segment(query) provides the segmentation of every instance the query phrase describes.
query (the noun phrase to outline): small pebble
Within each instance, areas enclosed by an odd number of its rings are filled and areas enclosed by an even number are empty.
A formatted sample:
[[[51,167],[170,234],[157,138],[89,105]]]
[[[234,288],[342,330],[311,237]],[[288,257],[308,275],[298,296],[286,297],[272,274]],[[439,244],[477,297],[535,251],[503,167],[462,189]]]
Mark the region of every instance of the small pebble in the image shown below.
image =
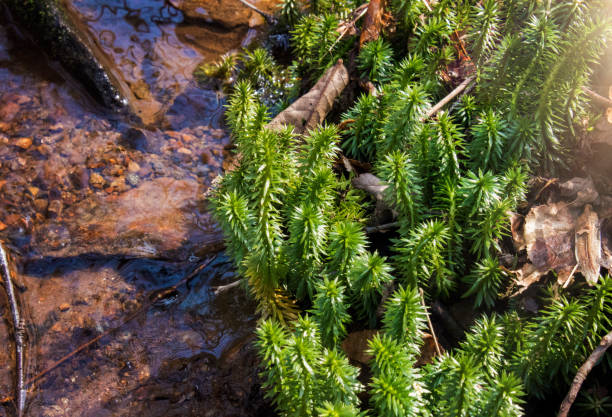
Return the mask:
[[[130,173],[134,173],[138,172],[141,168],[136,162],[132,161],[130,161],[128,165],[128,170]]]
[[[15,142],[15,144],[16,146],[24,150],[30,148],[32,144],[32,139],[28,137],[23,137],[19,139]]]
[[[131,185],[133,186],[137,186],[139,184],[140,180],[139,176],[137,174],[133,173],[128,173],[126,177],[127,182]]]
[[[59,310],[63,312],[68,311],[70,308],[70,304],[66,303],[61,303],[59,307]]]
[[[95,188],[102,189],[104,186],[106,181],[104,179],[100,174],[96,173],[92,173],[89,180],[90,185]]]

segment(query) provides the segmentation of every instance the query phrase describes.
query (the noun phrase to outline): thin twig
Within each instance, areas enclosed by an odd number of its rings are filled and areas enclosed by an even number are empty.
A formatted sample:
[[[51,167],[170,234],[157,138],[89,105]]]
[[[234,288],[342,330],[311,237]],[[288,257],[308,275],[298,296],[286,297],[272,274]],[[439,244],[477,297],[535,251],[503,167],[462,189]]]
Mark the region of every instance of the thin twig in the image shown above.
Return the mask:
[[[274,16],[264,12],[252,4],[248,2],[245,0],[238,0],[245,6],[250,8],[256,12],[263,16],[267,23],[271,25],[275,25],[279,22],[278,21]]]
[[[591,354],[577,372],[573,380],[569,390],[561,405],[557,417],[567,417],[569,411],[579,392],[582,385],[589,373],[612,344],[612,330],[607,335],[603,337],[599,345]]]
[[[34,376],[28,379],[24,385],[25,387],[32,388],[35,383],[65,362],[94,344],[106,336],[115,332],[141,314],[145,312],[160,299],[170,292],[175,291],[182,285],[188,282],[215,260],[216,256],[214,256],[200,265],[188,275],[175,284],[169,287],[155,291],[146,298],[142,306],[135,311],[115,327],[108,329],[64,356],[47,367]],[[3,398],[0,403],[10,402],[10,398]]]
[[[26,391],[24,387],[24,364],[25,348],[24,344],[25,330],[25,326],[20,314],[15,294],[13,287],[13,283],[8,262],[8,257],[4,248],[2,241],[0,241],[0,263],[2,270],[2,274],[8,299],[13,324],[16,352],[16,388],[15,388],[17,400],[17,416],[22,417],[25,406],[26,396]]]
[[[476,83],[471,83],[458,97],[458,99],[453,103],[449,109],[449,113],[451,113],[459,106],[461,102],[461,98],[465,95],[469,94],[476,86]]]
[[[459,85],[445,97],[430,109],[425,116],[424,119],[427,119],[436,114],[440,110],[449,102],[458,95],[470,85],[475,80],[475,76],[469,76]]]
[[[438,356],[441,356],[442,354],[436,335],[431,321],[429,312],[427,311],[427,307],[425,303],[423,288],[419,288],[419,290],[421,298],[421,303],[424,308],[425,308],[428,325],[433,338],[436,350]]]
[[[394,229],[398,228],[400,226],[400,222],[391,222],[393,223],[388,223],[380,225],[374,226],[370,226],[365,228],[365,232],[368,234],[375,233],[383,233],[388,231]]]
[[[218,295],[223,292],[237,286],[241,284],[242,280],[240,279],[229,284],[217,286],[218,287],[213,287],[214,289],[214,295]]]
[[[607,107],[612,108],[612,100],[600,95],[597,93],[585,87],[581,88],[593,101],[594,102],[605,108]]]
[[[349,30],[354,26],[356,22],[364,16],[367,12],[368,6],[368,2],[358,7],[355,11],[357,15],[354,19],[346,24],[346,26],[339,36],[332,45],[327,52],[331,52],[337,43],[340,42]]]
[[[540,197],[544,190],[548,188],[551,185],[558,182],[558,178],[552,178],[548,180],[547,181],[541,188],[536,195],[533,200],[534,201],[538,201]]]

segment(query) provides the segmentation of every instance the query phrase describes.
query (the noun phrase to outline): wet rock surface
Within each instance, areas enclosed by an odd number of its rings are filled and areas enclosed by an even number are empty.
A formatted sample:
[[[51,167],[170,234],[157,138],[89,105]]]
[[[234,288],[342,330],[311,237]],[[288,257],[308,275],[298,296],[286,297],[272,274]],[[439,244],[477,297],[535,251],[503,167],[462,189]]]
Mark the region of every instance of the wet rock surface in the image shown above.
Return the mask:
[[[131,0],[126,2],[91,0],[62,0],[74,22],[79,22],[80,30],[85,33],[105,65],[118,81],[120,89],[128,99],[131,110],[146,125],[152,125],[163,121],[166,113],[173,104],[174,100],[187,89],[192,81],[192,73],[203,60],[213,61],[227,51],[240,49],[247,40],[248,25],[230,29],[204,20],[193,22],[185,18],[183,11],[170,1],[160,0]],[[232,16],[234,8],[224,5],[218,5],[215,12],[220,16]]]
[[[41,256],[67,257],[84,254],[115,255],[155,258],[168,258],[185,260],[194,255],[218,251],[223,249],[223,235],[216,229],[207,212],[198,213],[198,203],[203,204],[199,183],[193,179],[182,180],[166,177],[160,177],[143,183],[121,194],[88,199],[77,205],[64,215],[76,220],[67,224],[61,222],[53,222],[37,231],[33,245]],[[120,182],[118,187],[129,188],[127,184]],[[108,187],[113,188],[113,182]],[[92,186],[97,187],[96,182]]]
[[[92,94],[107,106],[117,109],[123,108],[126,103],[121,91],[117,87],[116,81],[92,51],[86,36],[79,29],[67,14],[63,4],[54,0],[32,0],[25,2],[21,0],[5,0],[12,13],[31,34],[50,56],[60,62],[73,76],[84,84]]]
[[[264,20],[262,16],[251,9],[247,7],[238,0],[170,0],[172,5],[183,12],[186,19],[194,21],[202,21],[214,24],[230,29],[240,26],[245,26],[254,27],[264,24]],[[278,7],[279,0],[257,0],[249,3],[266,13],[273,14]]]
[[[27,416],[267,416],[273,414],[263,401],[257,378],[256,359],[250,339],[255,325],[254,306],[239,286],[214,297],[211,287],[236,280],[228,260],[222,256],[187,282],[181,281],[220,249],[220,235],[208,213],[205,194],[214,178],[221,172],[229,138],[222,124],[224,99],[212,91],[199,90],[189,79],[157,123],[146,127],[101,109],[81,88],[56,71],[56,63],[46,61],[41,51],[17,35],[19,31],[5,16],[0,16],[0,237],[14,256],[19,299],[28,328],[27,380],[95,337],[105,336],[43,376],[29,389]],[[0,290],[0,364],[0,399],[13,393],[14,351],[4,296]],[[11,402],[0,403],[0,417],[12,413]],[[169,289],[168,294],[152,303],[152,293]],[[155,85],[154,77],[144,76],[147,85]],[[142,8],[159,2],[137,2]],[[179,23],[165,27],[175,30]]]
[[[250,340],[255,319],[252,313],[254,307],[242,291],[227,292],[216,298],[211,296],[210,285],[219,285],[235,279],[228,259],[220,256],[185,285],[178,287],[176,295],[149,306],[147,295],[178,282],[198,265],[122,258],[93,259],[84,257],[57,259],[51,258],[25,263],[18,279],[27,290],[21,293],[22,304],[27,306],[29,350],[28,376],[37,375],[58,360],[109,329],[115,329],[84,351],[74,356],[40,378],[29,395],[27,416],[185,416],[194,415],[227,416],[270,415],[258,389],[256,358]],[[3,394],[12,391],[9,367],[4,367],[0,372],[0,389]],[[0,359],[9,364],[12,360],[2,348]],[[4,347],[6,332],[0,335]]]

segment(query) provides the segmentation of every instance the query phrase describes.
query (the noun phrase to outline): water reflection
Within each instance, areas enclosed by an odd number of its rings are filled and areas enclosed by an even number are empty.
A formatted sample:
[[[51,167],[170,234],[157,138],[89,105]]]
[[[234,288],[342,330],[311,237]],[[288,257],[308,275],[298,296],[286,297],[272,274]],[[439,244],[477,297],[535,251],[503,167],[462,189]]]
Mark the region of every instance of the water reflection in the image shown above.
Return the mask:
[[[246,28],[239,28],[229,31],[208,25],[183,23],[183,14],[167,1],[161,0],[63,0],[70,11],[77,16],[75,20],[83,23],[95,46],[99,49],[107,67],[110,67],[120,81],[122,90],[128,97],[136,114],[140,116],[145,124],[159,122],[176,97],[191,83],[193,71],[202,60],[214,60],[227,51],[239,48],[246,33]]]

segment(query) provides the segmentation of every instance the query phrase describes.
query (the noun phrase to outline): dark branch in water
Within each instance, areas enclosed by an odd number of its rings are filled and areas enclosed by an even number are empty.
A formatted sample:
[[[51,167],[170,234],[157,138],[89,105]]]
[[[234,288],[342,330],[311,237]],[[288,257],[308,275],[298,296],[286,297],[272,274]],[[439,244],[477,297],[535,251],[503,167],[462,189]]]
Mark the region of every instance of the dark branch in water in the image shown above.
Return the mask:
[[[276,25],[278,22],[276,18],[274,16],[264,12],[245,0],[238,0],[245,6],[250,8],[262,16],[263,16],[267,23],[271,25]]]
[[[14,290],[8,262],[8,257],[0,240],[0,266],[2,270],[2,274],[5,288],[7,295],[12,318],[16,350],[16,396],[17,400],[16,404],[17,412],[17,416],[22,417],[25,406],[26,394],[24,380],[24,350],[25,326],[20,314]]]
[[[136,310],[126,318],[118,325],[108,329],[64,356],[34,376],[28,379],[24,385],[22,374],[20,389],[18,393],[24,395],[22,400],[18,395],[18,403],[25,403],[26,385],[30,390],[34,384],[45,376],[76,355],[90,347],[103,338],[115,332],[147,310],[167,294],[177,290],[179,287],[188,282],[209,265],[216,259],[216,255],[201,264],[188,275],[177,283],[169,287],[152,292],[144,301],[141,307]],[[0,243],[2,266],[6,265],[4,251]],[[0,403],[5,403],[13,399],[9,398],[0,399]],[[6,267],[6,273],[8,273],[8,267]],[[22,413],[18,414],[21,417]]]

